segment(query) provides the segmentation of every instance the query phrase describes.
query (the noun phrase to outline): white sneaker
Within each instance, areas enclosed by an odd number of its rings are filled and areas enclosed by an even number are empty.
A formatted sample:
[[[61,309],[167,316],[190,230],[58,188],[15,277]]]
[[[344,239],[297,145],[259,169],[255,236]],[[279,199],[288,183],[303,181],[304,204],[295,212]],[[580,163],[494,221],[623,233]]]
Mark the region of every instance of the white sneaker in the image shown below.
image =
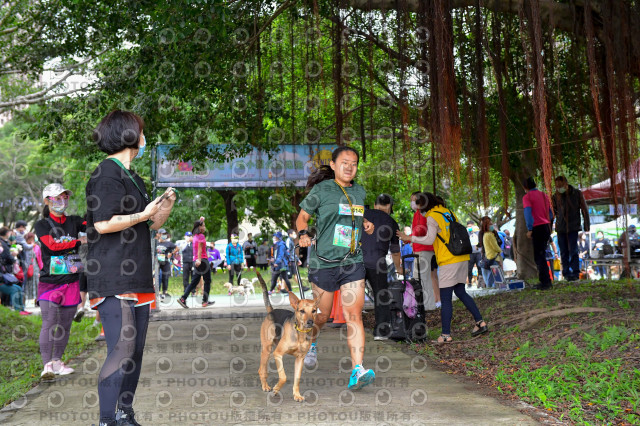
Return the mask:
[[[52,370],[54,374],[63,376],[64,375],[68,375],[74,373],[74,369],[65,365],[61,360],[55,360],[51,362],[52,366]]]
[[[385,336],[384,336],[376,335],[378,336],[374,336],[374,341],[385,341],[389,340],[389,338]]]
[[[41,379],[46,382],[49,381],[53,381],[55,378],[55,374],[53,371],[52,366],[53,362],[51,361],[44,365],[44,368],[41,374]]]
[[[317,363],[317,347],[314,345],[312,345],[309,350],[305,357],[304,361],[304,365],[309,368],[315,367]]]

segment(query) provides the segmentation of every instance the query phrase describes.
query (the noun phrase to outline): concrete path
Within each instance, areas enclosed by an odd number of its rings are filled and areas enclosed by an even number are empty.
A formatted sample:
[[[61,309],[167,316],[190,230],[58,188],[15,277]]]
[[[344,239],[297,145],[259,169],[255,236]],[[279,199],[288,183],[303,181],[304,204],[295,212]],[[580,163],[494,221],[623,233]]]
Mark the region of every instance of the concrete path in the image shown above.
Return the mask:
[[[438,424],[456,425],[537,424],[530,417],[489,397],[481,395],[448,375],[429,367],[422,356],[400,352],[398,344],[374,341],[367,335],[365,366],[375,369],[377,376],[375,384],[356,392],[347,391],[350,362],[344,329],[324,328],[319,341],[319,366],[313,371],[304,370],[300,389],[306,398],[305,403],[295,403],[292,396],[293,357],[284,358],[288,381],[278,397],[261,391],[257,374],[260,349],[259,330],[264,312],[264,307],[245,307],[243,318],[233,318],[233,309],[218,307],[183,310],[166,309],[150,324],[141,377],[135,402],[136,418],[144,425],[221,425],[225,424],[286,425],[352,424],[367,425],[405,425]],[[41,384],[0,414],[0,423],[12,425],[86,425],[98,422],[97,375],[106,355],[106,345],[102,343],[94,352],[70,364],[77,372],[50,384]],[[277,375],[271,360],[270,383],[275,383]]]

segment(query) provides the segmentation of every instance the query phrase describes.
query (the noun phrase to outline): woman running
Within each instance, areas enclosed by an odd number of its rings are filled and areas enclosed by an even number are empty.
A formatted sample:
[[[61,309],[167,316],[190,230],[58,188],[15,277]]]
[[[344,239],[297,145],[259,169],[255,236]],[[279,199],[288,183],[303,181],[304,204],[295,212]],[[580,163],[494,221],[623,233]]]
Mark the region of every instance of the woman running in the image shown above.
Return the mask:
[[[189,294],[195,290],[202,278],[204,283],[202,307],[212,306],[215,302],[208,300],[211,283],[211,264],[208,258],[205,235],[206,231],[205,221],[205,217],[200,217],[200,219],[194,222],[194,226],[192,231],[193,239],[193,258],[194,262],[193,277],[191,282],[177,302],[184,308],[188,308],[187,301]]]
[[[309,251],[308,269],[309,273],[309,280],[312,284],[314,297],[318,302],[318,312],[312,332],[312,345],[305,359],[305,365],[312,367],[317,363],[317,350],[316,345],[317,335],[328,319],[332,308],[334,291],[340,290],[344,316],[348,327],[348,336],[347,340],[352,360],[352,371],[348,385],[348,389],[358,389],[373,382],[375,375],[373,371],[362,367],[365,337],[362,319],[362,312],[365,294],[365,271],[362,253],[359,246],[362,229],[370,235],[375,229],[372,223],[364,219],[364,204],[366,193],[363,187],[353,181],[356,175],[359,159],[358,153],[350,147],[342,146],[333,151],[330,166],[322,165],[309,176],[307,186],[311,190],[307,196],[300,204],[301,210],[296,221],[300,247],[309,247],[312,243],[308,228],[309,220],[315,215],[315,229],[316,233],[314,249]]]

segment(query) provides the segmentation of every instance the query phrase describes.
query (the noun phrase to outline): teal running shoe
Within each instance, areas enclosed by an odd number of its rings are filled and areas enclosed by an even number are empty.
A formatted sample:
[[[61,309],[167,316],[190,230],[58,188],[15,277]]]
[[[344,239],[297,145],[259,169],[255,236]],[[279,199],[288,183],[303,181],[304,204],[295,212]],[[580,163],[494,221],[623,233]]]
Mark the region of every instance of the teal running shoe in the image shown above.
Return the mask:
[[[361,365],[357,365],[352,371],[349,382],[348,387],[349,390],[356,390],[360,389],[365,386],[371,384],[375,379],[375,375],[374,371],[369,369],[365,369]]]

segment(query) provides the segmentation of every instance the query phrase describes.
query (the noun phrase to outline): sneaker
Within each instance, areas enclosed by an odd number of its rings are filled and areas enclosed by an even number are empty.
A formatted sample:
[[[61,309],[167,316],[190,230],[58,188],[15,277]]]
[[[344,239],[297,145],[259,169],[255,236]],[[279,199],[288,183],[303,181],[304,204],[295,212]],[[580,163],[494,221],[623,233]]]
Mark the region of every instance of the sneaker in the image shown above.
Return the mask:
[[[177,299],[178,304],[180,304],[183,308],[187,309],[189,308],[186,303],[185,299],[183,297],[179,297],[181,298]]]
[[[317,363],[317,347],[314,345],[312,345],[309,350],[305,357],[304,361],[304,365],[309,368],[315,367]]]
[[[53,362],[51,361],[44,365],[44,368],[41,374],[41,379],[46,382],[55,380],[55,374],[53,371],[52,366]]]
[[[365,369],[360,365],[355,367],[352,371],[349,382],[348,387],[349,390],[356,390],[360,389],[365,386],[370,384],[374,381],[375,377],[375,373],[369,369]]]
[[[68,375],[74,373],[74,369],[67,366],[60,360],[54,360],[56,361],[52,361],[52,369],[54,373],[54,374],[64,376],[64,375]]]
[[[24,315],[22,316],[30,315],[33,313],[23,310],[19,312],[19,315]]]
[[[214,301],[210,301],[206,302],[203,302],[202,305],[203,308],[206,307],[213,305],[216,302]]]
[[[95,339],[96,342],[103,341],[105,341],[106,340],[103,327],[101,327],[101,330],[99,334]]]
[[[81,322],[81,321],[85,314],[85,310],[81,308],[76,313],[73,319],[74,322]]]
[[[160,299],[163,301],[165,298],[165,294],[160,294]]]
[[[122,410],[118,410],[116,413],[116,417],[117,421],[116,425],[118,426],[122,425],[123,426],[141,426],[135,419],[135,414],[133,411],[126,413]]]
[[[275,292],[272,291],[268,291],[268,295],[271,295]]]

